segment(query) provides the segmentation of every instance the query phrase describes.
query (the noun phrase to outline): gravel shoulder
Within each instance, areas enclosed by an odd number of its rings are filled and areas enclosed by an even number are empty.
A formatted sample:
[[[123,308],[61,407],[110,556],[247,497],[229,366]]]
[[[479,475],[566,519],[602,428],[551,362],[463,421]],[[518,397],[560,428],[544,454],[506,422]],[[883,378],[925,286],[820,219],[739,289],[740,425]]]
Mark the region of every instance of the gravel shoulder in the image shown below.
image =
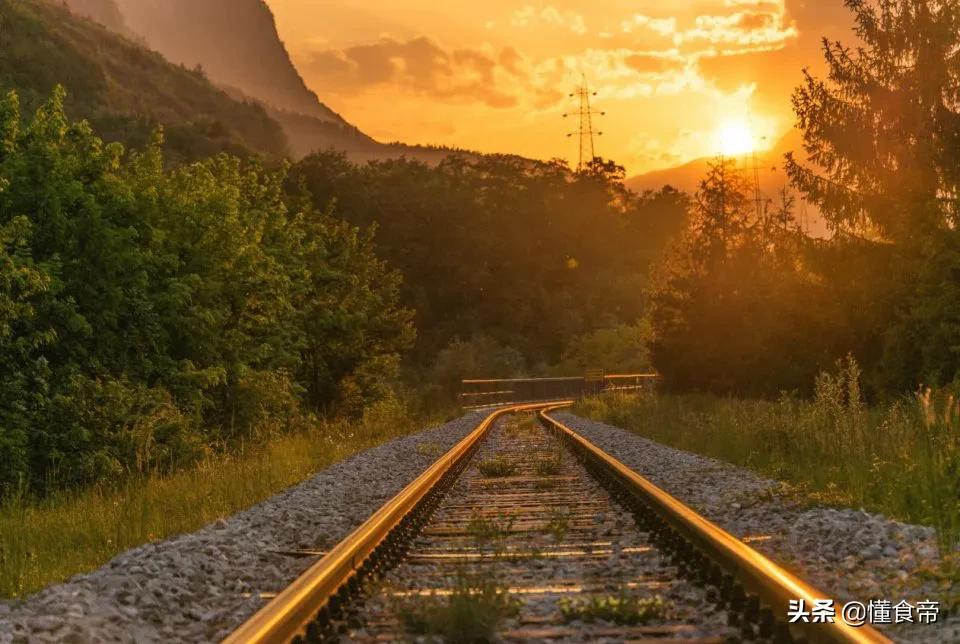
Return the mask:
[[[483,415],[474,413],[419,433],[399,438],[345,460],[258,505],[189,534],[144,545],[121,554],[101,568],[46,589],[20,602],[0,602],[0,642],[217,642],[267,602],[260,594],[280,591],[318,558],[289,555],[295,550],[323,550],[339,541],[472,429]]]
[[[863,510],[810,507],[780,492],[780,483],[727,463],[664,446],[625,430],[564,412],[555,412],[554,416],[647,478],[739,538],[748,538],[751,545],[801,576],[839,602],[887,599],[895,604],[903,598],[912,603],[936,598],[944,590],[921,573],[921,566],[939,560],[932,528],[900,523]],[[936,624],[902,624],[883,631],[895,641],[924,642],[960,642],[960,616],[942,614]]]

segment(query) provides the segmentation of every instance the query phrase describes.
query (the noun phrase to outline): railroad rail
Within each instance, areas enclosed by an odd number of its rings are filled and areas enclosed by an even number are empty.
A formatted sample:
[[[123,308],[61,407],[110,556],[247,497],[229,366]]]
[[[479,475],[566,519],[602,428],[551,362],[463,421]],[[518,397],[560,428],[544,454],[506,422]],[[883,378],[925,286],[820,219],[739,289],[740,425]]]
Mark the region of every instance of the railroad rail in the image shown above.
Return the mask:
[[[595,587],[609,589],[618,578],[622,589],[667,588],[702,609],[705,601],[726,616],[726,627],[711,636],[684,622],[691,609],[677,608],[681,623],[598,627],[606,639],[699,637],[701,642],[726,640],[732,627],[744,638],[781,642],[797,641],[874,643],[890,641],[871,627],[853,628],[841,622],[787,624],[785,618],[789,600],[802,599],[809,603],[828,597],[701,516],[551,416],[551,412],[571,402],[515,404],[492,411],[470,433],[226,639],[227,643],[350,640],[377,641],[397,639],[401,624],[391,606],[397,597],[433,596],[445,592],[440,581],[469,565],[486,571],[492,563],[507,562],[508,576],[539,582],[540,587],[508,585],[500,592],[518,596],[528,593],[579,596]],[[540,613],[525,617],[524,626],[502,634],[507,640],[576,638],[576,634],[542,611],[543,602],[535,605]],[[512,434],[504,428],[507,415],[538,413],[540,424],[525,433]],[[497,453],[507,477],[493,480],[476,459]],[[567,455],[546,468],[531,462],[534,453]],[[478,539],[490,537],[491,528],[505,542],[492,551],[480,546]],[[553,533],[553,542],[537,543],[545,531]],[[580,571],[577,579],[567,579],[559,572]],[[544,561],[564,562],[550,572]],[[559,503],[565,509],[559,522],[554,510]]]

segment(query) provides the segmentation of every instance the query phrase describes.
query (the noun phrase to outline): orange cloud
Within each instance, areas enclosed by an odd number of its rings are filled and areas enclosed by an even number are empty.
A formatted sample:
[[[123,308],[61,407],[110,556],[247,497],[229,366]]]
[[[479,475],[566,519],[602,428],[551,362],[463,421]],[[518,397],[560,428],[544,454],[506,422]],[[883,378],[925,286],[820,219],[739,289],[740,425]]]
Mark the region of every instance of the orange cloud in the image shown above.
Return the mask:
[[[510,19],[510,25],[514,27],[526,27],[534,25],[544,25],[563,28],[579,35],[585,35],[588,30],[583,16],[570,10],[562,11],[553,6],[547,6],[539,10],[530,5],[527,5],[513,13]]]
[[[355,46],[340,50],[330,50],[312,53],[307,59],[305,70],[309,76],[321,79],[327,93],[350,94],[357,93],[375,85],[394,85],[411,92],[439,98],[478,101],[497,108],[511,107],[517,104],[517,97],[499,88],[498,75],[503,72],[516,76],[519,72],[522,59],[515,50],[505,49],[498,59],[485,51],[467,49],[445,50],[429,38],[419,37],[403,42],[386,37],[375,43]]]

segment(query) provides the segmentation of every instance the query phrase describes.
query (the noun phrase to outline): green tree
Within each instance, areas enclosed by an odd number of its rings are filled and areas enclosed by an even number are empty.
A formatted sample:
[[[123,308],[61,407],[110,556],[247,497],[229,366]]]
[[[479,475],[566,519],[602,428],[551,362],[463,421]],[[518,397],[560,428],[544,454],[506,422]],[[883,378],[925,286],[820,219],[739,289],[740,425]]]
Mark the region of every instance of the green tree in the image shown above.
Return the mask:
[[[316,410],[353,414],[386,395],[400,355],[412,343],[411,313],[397,305],[399,276],[374,255],[373,237],[285,192],[285,170],[266,171],[259,162],[222,155],[171,170],[165,169],[160,132],[143,151],[127,154],[119,144],[104,144],[84,122],[70,122],[64,114],[64,92],[58,88],[24,128],[14,94],[0,102],[0,394],[0,489],[25,481],[36,487],[83,484],[176,465],[212,449],[225,449],[303,426]]]
[[[824,41],[827,76],[822,80],[808,73],[794,95],[794,106],[810,166],[788,155],[787,169],[792,181],[821,211],[834,232],[832,255],[842,254],[850,268],[837,273],[834,265],[818,268],[835,288],[831,295],[852,313],[837,318],[848,327],[851,339],[876,384],[891,390],[913,389],[922,379],[953,380],[960,366],[960,317],[948,302],[957,270],[957,203],[960,174],[956,150],[960,134],[960,89],[956,51],[960,43],[960,8],[957,4],[923,0],[846,0],[856,19],[857,47]]]
[[[774,395],[783,389],[806,389],[827,351],[820,337],[819,321],[808,304],[816,292],[806,266],[806,241],[791,217],[792,200],[786,195],[778,209],[757,214],[746,196],[746,184],[732,161],[720,158],[711,165],[692,204],[688,229],[659,265],[648,293],[653,334],[652,359],[670,387],[756,395]]]

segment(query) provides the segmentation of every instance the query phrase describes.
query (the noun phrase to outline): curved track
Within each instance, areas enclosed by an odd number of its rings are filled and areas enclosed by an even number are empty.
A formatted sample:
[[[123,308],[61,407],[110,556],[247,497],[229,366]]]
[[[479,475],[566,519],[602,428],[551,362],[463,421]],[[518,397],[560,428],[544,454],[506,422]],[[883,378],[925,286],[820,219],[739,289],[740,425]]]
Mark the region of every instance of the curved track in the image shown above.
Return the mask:
[[[694,639],[703,642],[742,640],[768,641],[887,642],[883,636],[868,627],[852,628],[840,623],[791,625],[784,622],[788,600],[827,597],[702,517],[550,416],[549,411],[570,402],[515,405],[493,411],[466,437],[234,633],[227,642],[334,641],[395,641],[418,633],[453,639],[456,628],[475,628],[478,620],[500,640],[605,641]],[[542,426],[521,419],[537,412]],[[450,626],[452,606],[461,626]]]

